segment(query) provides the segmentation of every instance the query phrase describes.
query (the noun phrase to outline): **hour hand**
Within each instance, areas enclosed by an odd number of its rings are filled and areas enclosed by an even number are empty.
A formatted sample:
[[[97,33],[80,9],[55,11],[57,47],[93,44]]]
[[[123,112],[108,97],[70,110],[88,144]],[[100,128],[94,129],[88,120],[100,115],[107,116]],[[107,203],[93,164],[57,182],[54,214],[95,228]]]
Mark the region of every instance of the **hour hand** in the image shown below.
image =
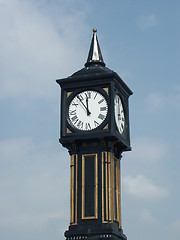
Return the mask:
[[[88,102],[88,98],[86,98],[86,104],[87,116],[88,116],[92,113],[89,111]]]

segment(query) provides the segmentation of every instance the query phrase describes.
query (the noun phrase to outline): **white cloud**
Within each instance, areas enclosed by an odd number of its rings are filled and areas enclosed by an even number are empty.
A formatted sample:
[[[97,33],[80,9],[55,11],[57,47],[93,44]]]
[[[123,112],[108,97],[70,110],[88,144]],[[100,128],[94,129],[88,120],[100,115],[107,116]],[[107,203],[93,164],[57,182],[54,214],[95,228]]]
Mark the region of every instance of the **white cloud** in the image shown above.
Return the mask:
[[[141,16],[138,21],[138,26],[143,29],[151,28],[157,26],[158,22],[157,18],[153,13],[145,16]]]
[[[148,97],[147,98],[148,108],[148,112],[158,111],[159,110],[164,109],[168,107],[169,108],[175,107],[176,109],[179,108],[180,104],[180,86],[179,84],[175,84],[169,88],[167,93],[163,92],[153,92],[149,93]]]
[[[42,6],[36,1],[25,1],[16,0],[12,1],[1,1],[0,12],[0,43],[1,47],[0,56],[0,77],[1,81],[0,98],[10,98],[17,99],[23,97],[24,99],[47,98],[54,99],[54,94],[58,86],[56,86],[55,79],[67,76],[67,71],[69,75],[69,69],[78,69],[76,62],[82,62],[81,58],[84,54],[83,49],[83,36],[79,33],[86,32],[85,15],[86,8],[84,8],[84,13],[79,6],[79,8],[74,7],[74,11],[70,11],[65,4],[59,3],[59,9],[55,11],[55,6],[54,7],[47,2]]]
[[[171,223],[171,230],[174,236],[175,235],[180,235],[180,219],[177,219]]]
[[[150,106],[150,109],[153,110],[157,110],[161,108],[166,104],[166,100],[162,94],[163,93],[153,92],[155,93],[150,93],[148,97],[148,102]]]
[[[11,161],[9,162],[15,161],[21,159],[26,159],[30,153],[32,148],[32,139],[28,137],[23,137],[25,138],[19,138],[5,139],[1,141],[0,142],[0,150],[1,162],[6,162]]]
[[[155,223],[157,221],[150,211],[149,209],[145,208],[144,208],[141,213],[141,217],[143,222],[145,222],[150,223],[148,224]]]
[[[0,211],[0,230],[7,228],[9,229],[23,227],[31,229],[45,227],[53,221],[57,221],[64,229],[68,225],[69,217],[69,160],[68,162],[69,157],[66,151],[60,152],[53,147],[53,143],[49,142],[43,142],[40,144],[34,143],[31,138],[25,138],[8,139],[0,141],[0,194],[1,198]],[[63,218],[63,224],[62,221],[62,216]]]
[[[133,140],[133,155],[130,156],[132,157],[138,161],[148,163],[153,163],[163,159],[164,156],[166,156],[168,150],[168,146],[163,140],[159,139],[150,138],[146,137],[140,137]]]
[[[178,140],[177,143],[177,145],[176,145],[179,151],[180,149],[180,140]]]
[[[175,105],[176,108],[180,107],[180,84],[175,84],[173,87],[172,99],[170,99],[170,102]]]
[[[127,193],[128,194],[138,199],[147,200],[149,201],[163,198],[168,196],[169,194],[168,190],[162,187],[157,186],[150,180],[144,176],[142,175],[138,175],[134,177],[130,176],[126,176],[123,180],[123,187],[124,189]]]

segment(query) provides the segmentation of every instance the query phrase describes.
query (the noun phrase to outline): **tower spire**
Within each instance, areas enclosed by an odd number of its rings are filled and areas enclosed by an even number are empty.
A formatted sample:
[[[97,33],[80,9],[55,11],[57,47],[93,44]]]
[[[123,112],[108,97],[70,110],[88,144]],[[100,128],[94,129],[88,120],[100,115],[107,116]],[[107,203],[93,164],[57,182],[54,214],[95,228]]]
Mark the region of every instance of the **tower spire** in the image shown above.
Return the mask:
[[[96,65],[98,65],[105,66],[105,65],[101,52],[97,37],[97,30],[95,27],[93,30],[93,35],[91,43],[89,52],[88,56],[87,61],[85,64],[85,67],[89,67],[95,64]]]

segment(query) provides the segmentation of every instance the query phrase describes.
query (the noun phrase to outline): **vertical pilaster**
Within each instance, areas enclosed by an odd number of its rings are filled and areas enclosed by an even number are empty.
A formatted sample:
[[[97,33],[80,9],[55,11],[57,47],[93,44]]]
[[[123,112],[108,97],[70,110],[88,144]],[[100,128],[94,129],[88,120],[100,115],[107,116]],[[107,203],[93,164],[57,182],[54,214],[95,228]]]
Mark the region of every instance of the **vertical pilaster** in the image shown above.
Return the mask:
[[[77,224],[77,200],[78,182],[77,178],[78,174],[78,162],[77,155],[75,154],[73,154],[70,159],[70,224]]]
[[[105,223],[110,222],[114,222],[112,221],[118,222],[119,226],[120,228],[121,226],[121,201],[120,176],[120,160],[114,157],[114,154],[111,152],[102,152],[102,222]]]

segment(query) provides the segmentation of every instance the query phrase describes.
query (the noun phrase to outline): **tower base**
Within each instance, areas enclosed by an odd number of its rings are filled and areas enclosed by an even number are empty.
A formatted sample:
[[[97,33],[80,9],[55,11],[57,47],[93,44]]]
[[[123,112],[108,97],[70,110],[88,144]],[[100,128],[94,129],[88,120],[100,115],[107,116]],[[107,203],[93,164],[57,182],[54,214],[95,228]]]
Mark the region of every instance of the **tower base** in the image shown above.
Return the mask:
[[[66,240],[127,240],[127,238],[125,234],[123,234],[123,232],[122,228],[118,229],[116,224],[110,224],[106,223],[108,224],[102,224],[100,228],[98,229],[95,227],[93,230],[92,226],[84,226],[80,227],[70,226],[68,231],[65,232],[65,234]]]

